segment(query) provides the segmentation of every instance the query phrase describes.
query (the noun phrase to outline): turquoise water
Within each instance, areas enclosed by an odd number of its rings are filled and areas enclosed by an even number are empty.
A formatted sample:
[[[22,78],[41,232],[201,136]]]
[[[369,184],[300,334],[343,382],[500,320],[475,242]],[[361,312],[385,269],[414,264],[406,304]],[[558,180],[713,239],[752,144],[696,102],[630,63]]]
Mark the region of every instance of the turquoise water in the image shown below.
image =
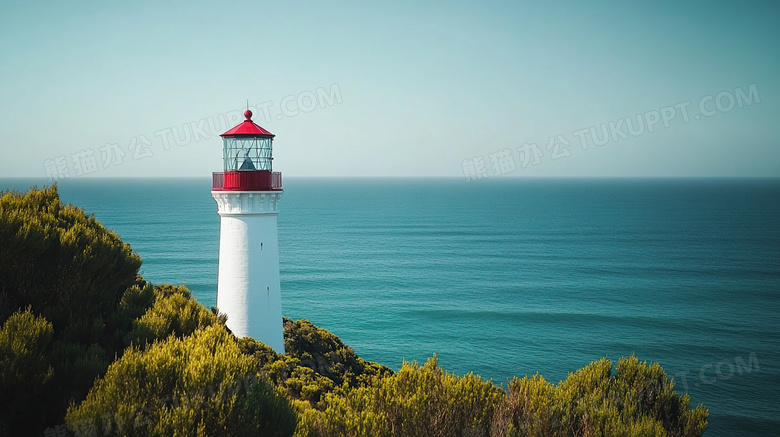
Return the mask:
[[[293,318],[306,318],[340,336],[364,358],[398,368],[402,359],[423,361],[436,352],[443,367],[460,374],[472,371],[501,384],[512,377],[539,373],[555,383],[570,372],[604,356],[614,359],[634,353],[642,360],[659,361],[681,390],[688,390],[694,404],[704,402],[711,410],[708,436],[775,435],[780,427],[780,180],[488,180],[467,184],[457,179],[287,179],[279,217],[280,260],[284,315]],[[140,273],[155,283],[184,283],[204,305],[215,305],[219,224],[208,178],[153,180],[61,180],[61,198],[94,213],[103,224],[119,233],[145,259]],[[0,179],[0,188],[28,188],[30,181]]]

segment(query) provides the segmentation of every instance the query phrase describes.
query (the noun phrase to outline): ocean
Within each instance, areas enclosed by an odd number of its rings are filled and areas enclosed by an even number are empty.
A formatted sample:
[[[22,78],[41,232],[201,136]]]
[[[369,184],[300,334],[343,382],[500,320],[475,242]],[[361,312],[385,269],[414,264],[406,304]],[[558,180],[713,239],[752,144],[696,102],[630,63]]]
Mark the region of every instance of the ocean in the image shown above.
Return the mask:
[[[693,405],[704,403],[711,412],[706,436],[778,435],[780,424],[780,180],[736,179],[494,179],[466,183],[456,179],[287,179],[278,217],[283,314],[294,319],[305,318],[337,335],[361,357],[398,369],[404,359],[422,362],[435,353],[441,366],[457,374],[473,372],[500,384],[514,377],[541,373],[548,381],[558,382],[571,372],[605,356],[613,360],[634,354],[641,360],[660,363],[681,391],[689,392]],[[219,219],[210,191],[210,179],[83,179],[61,179],[59,189],[62,201],[82,207],[129,243],[143,257],[142,276],[155,283],[185,284],[203,305],[215,305],[218,255]],[[0,179],[0,189],[24,189],[47,181]]]

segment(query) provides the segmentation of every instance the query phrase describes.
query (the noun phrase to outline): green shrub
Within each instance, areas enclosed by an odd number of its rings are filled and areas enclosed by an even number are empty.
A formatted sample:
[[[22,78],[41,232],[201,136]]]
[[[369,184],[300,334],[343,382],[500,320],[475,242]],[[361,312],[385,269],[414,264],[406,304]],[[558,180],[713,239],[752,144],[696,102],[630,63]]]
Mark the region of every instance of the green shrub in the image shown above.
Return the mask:
[[[99,342],[104,339],[102,330],[95,328],[93,321],[96,317],[106,317],[113,313],[126,288],[134,283],[141,260],[116,234],[103,227],[93,216],[74,206],[61,206],[56,186],[39,190],[33,188],[27,194],[4,192],[0,198],[0,300],[0,320],[4,320],[18,309],[31,306],[33,312],[43,314],[55,327],[55,336],[83,342]]]
[[[164,339],[171,335],[182,338],[193,333],[199,329],[219,323],[220,319],[205,307],[192,298],[191,293],[185,286],[174,286],[166,284],[158,287],[154,287],[154,304],[141,317],[134,320],[132,329],[125,337],[126,345],[135,344],[143,347],[155,341]]]
[[[674,384],[668,378],[665,372],[657,362],[649,365],[645,362],[640,362],[635,356],[620,359],[616,368],[615,379],[619,388],[618,394],[621,398],[619,404],[628,421],[632,417],[644,416],[651,418],[663,425],[671,436],[697,436],[702,434],[707,425],[708,410],[701,404],[693,409],[689,409],[690,397],[686,394],[680,395],[674,391]]]
[[[594,362],[572,374],[557,385],[550,384],[540,375],[512,380],[508,386],[508,392],[472,374],[461,377],[450,374],[438,367],[435,356],[423,366],[407,362],[396,374],[375,376],[371,385],[327,392],[315,409],[298,403],[299,424],[295,435],[301,437],[338,436],[489,436],[493,437],[536,436],[543,437],[592,435],[618,436],[700,436],[706,427],[707,411],[703,406],[688,409],[688,396],[675,393],[672,383],[657,364],[639,363],[635,357],[621,359],[614,375],[611,361],[604,359]]]
[[[78,436],[105,433],[112,435],[145,436],[167,435],[176,436],[292,435],[296,422],[296,416],[283,392],[269,385],[261,375],[259,366],[253,358],[242,353],[234,337],[219,324],[198,331],[183,339],[172,336],[166,340],[152,345],[144,351],[136,349],[128,352],[110,366],[104,377],[99,379],[81,404],[70,408],[66,417],[68,428]]]
[[[350,387],[365,385],[371,381],[376,375],[393,374],[389,368],[375,363],[368,362],[357,356],[351,347],[345,345],[337,336],[326,330],[318,327],[304,319],[296,321],[284,318],[284,330],[286,355],[299,360],[299,365],[311,369],[313,375],[328,378],[336,388],[345,384]]]
[[[115,233],[106,229],[93,217],[77,207],[61,205],[56,186],[39,190],[33,188],[28,193],[0,192],[0,323],[10,321],[14,313],[24,309],[50,322],[51,334],[42,351],[50,370],[46,385],[46,395],[35,398],[4,384],[0,391],[13,397],[14,408],[24,413],[16,414],[4,408],[0,412],[0,420],[10,435],[41,434],[44,427],[60,424],[70,399],[83,399],[96,376],[105,371],[111,359],[123,351],[123,338],[130,324],[118,306],[127,288],[135,284],[141,260]],[[10,366],[23,367],[23,356],[16,356]],[[35,391],[35,381],[28,386]]]
[[[35,315],[28,309],[13,314],[5,322],[0,330],[0,403],[0,435],[13,435],[19,432],[19,424],[35,419],[35,410],[30,408],[34,405],[45,406],[47,403],[44,395],[54,374],[48,349],[53,333],[52,325],[44,317]]]
[[[491,429],[491,436],[548,436],[603,435],[686,436],[700,436],[707,424],[707,411],[702,405],[692,410],[688,408],[688,395],[679,395],[673,389],[673,384],[658,364],[639,363],[635,357],[622,358],[618,364],[616,374],[612,375],[612,363],[606,359],[601,359],[571,374],[556,386],[550,384],[539,375],[529,378],[515,379],[510,382],[508,396],[498,408]]]
[[[351,388],[344,396],[332,393],[327,394],[321,404],[323,414],[319,416],[311,414],[308,422],[303,422],[301,426],[311,430],[314,436],[319,428],[327,435],[376,436],[425,436],[486,435],[495,406],[504,396],[503,391],[491,383],[471,374],[461,377],[449,373],[440,368],[435,356],[422,365],[405,362],[400,371],[395,374],[375,377],[372,386]]]

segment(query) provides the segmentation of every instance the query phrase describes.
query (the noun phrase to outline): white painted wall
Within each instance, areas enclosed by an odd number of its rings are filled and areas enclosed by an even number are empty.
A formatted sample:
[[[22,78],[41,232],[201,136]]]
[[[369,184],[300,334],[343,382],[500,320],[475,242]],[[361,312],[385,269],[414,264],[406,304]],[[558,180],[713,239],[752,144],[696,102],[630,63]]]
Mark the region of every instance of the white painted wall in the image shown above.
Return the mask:
[[[228,315],[227,325],[237,337],[249,336],[268,345],[279,353],[284,353],[278,250],[277,219],[278,212],[277,205],[283,192],[246,192],[212,191],[212,195],[217,202],[218,212],[221,217],[220,235],[217,304],[220,311]]]

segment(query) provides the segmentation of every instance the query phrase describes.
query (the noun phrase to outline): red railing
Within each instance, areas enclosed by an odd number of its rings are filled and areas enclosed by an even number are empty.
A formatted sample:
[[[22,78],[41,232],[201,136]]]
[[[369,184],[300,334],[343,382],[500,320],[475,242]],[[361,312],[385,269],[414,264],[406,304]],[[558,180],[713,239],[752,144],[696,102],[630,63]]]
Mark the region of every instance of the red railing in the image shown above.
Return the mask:
[[[282,190],[282,178],[281,173],[262,170],[256,170],[252,171],[213,172],[213,190],[218,191],[269,191]]]

